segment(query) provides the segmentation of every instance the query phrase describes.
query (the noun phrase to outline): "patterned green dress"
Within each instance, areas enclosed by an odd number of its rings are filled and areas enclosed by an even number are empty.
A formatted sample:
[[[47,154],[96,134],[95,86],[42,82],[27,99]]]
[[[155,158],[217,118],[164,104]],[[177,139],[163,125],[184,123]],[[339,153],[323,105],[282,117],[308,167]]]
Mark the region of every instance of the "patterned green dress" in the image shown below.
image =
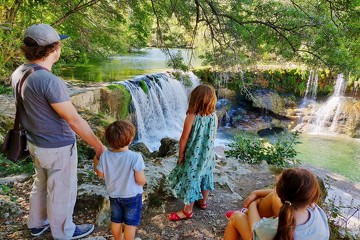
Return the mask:
[[[185,151],[185,156],[183,162],[175,167],[170,173],[168,179],[169,184],[175,196],[178,197],[183,198],[185,204],[188,205],[193,202],[202,198],[201,190],[214,190],[213,173],[215,162],[214,144],[216,128],[216,122],[215,113],[208,116],[203,116],[197,115],[193,123],[192,127]]]

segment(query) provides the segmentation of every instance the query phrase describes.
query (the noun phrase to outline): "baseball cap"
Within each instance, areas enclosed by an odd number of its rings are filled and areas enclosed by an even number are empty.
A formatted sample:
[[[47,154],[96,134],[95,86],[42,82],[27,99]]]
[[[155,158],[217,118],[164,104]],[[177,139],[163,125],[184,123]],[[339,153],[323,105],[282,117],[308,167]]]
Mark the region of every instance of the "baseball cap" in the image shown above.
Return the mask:
[[[47,24],[36,24],[31,26],[26,29],[24,38],[28,37],[32,39],[40,46],[45,46],[56,42],[60,40],[68,38],[70,36],[58,34],[57,32],[54,28]]]

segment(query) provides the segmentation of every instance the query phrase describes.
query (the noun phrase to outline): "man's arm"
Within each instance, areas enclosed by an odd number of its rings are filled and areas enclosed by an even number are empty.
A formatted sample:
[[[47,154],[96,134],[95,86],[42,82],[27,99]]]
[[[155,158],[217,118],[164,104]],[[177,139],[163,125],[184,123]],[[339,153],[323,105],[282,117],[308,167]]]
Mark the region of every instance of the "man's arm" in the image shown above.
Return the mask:
[[[80,116],[73,105],[69,100],[64,102],[51,104],[52,108],[68,123],[75,133],[79,135],[83,140],[94,148],[96,152],[96,156],[99,158],[102,153],[107,149],[101,142],[98,137],[94,134],[88,123]]]

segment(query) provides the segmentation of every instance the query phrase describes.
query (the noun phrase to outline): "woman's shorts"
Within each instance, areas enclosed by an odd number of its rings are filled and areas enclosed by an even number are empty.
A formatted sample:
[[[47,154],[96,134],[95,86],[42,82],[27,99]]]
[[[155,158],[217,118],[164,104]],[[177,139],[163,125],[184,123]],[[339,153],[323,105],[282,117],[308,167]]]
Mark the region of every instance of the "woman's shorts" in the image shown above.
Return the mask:
[[[126,225],[135,226],[139,226],[140,224],[141,215],[142,211],[142,194],[139,194],[134,197],[126,198],[113,198],[109,197],[110,201],[111,213],[111,221],[115,223],[125,223]]]

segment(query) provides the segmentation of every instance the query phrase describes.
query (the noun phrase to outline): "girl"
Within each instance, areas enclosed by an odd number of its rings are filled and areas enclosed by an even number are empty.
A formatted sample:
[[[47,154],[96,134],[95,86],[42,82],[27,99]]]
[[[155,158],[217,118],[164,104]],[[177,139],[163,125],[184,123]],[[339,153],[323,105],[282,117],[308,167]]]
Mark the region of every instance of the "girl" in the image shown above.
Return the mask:
[[[224,240],[233,240],[237,239],[241,236],[243,240],[249,240],[253,239],[264,240],[292,240],[296,239],[299,240],[303,239],[312,240],[325,240],[329,239],[329,228],[327,218],[323,210],[316,204],[320,195],[320,189],[316,177],[309,171],[305,169],[287,169],[281,175],[276,186],[276,193],[283,205],[281,206],[278,218],[260,218],[258,210],[258,204],[263,200],[257,199],[250,203],[247,213],[235,212],[230,218],[225,230]]]
[[[171,188],[175,195],[182,198],[185,205],[182,211],[173,212],[168,215],[168,219],[171,221],[183,220],[192,218],[193,214],[192,210],[195,202],[201,209],[206,209],[207,205],[206,201],[210,190],[214,190],[213,175],[213,171],[215,163],[214,144],[217,126],[217,117],[215,113],[216,97],[215,91],[213,87],[206,85],[199,85],[191,92],[190,97],[188,110],[179,144],[179,155],[178,164],[171,172],[168,179]]]

